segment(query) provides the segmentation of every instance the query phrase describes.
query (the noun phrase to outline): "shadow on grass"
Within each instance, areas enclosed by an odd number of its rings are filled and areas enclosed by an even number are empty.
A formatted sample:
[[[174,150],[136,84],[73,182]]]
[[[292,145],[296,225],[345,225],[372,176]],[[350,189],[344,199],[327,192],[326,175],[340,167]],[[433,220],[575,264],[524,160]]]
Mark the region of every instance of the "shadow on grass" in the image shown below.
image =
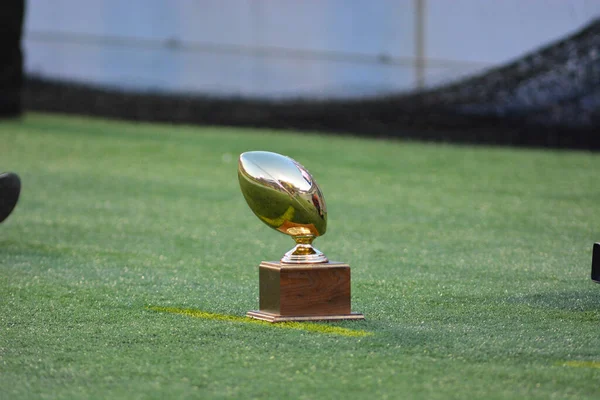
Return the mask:
[[[600,285],[594,283],[590,281],[590,289],[585,289],[570,291],[563,291],[539,293],[531,295],[511,297],[508,302],[522,304],[534,307],[564,311],[585,312],[600,312]]]
[[[0,242],[0,255],[7,255],[25,257],[52,257],[56,258],[63,257],[76,257],[88,259],[91,257],[98,257],[103,256],[118,257],[124,259],[128,259],[137,253],[131,252],[125,252],[118,250],[113,250],[91,245],[75,245],[71,246],[59,243],[50,244],[41,242],[27,241],[4,240]]]

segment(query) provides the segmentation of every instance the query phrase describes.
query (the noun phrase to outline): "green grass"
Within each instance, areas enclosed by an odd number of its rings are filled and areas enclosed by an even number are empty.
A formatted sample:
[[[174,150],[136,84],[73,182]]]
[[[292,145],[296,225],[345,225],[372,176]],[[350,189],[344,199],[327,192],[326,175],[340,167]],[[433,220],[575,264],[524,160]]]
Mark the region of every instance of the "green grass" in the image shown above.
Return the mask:
[[[0,123],[0,170],[18,171],[24,184],[21,200],[13,215],[0,226],[0,398],[311,398],[421,398],[426,399],[477,398],[598,398],[600,372],[600,287],[589,280],[592,243],[600,240],[600,155],[588,153],[456,146],[341,138],[286,132],[123,123],[99,120],[34,114],[19,122]],[[249,150],[269,150],[292,156],[309,169],[323,189],[329,212],[328,234],[314,242],[330,259],[348,262],[352,266],[353,310],[363,312],[367,319],[322,325],[368,332],[369,336],[351,337],[304,329],[280,329],[264,324],[251,324],[237,318],[258,306],[258,263],[279,258],[294,244],[291,239],[268,228],[251,213],[239,191],[236,172],[238,153]],[[187,315],[159,311],[185,308]]]

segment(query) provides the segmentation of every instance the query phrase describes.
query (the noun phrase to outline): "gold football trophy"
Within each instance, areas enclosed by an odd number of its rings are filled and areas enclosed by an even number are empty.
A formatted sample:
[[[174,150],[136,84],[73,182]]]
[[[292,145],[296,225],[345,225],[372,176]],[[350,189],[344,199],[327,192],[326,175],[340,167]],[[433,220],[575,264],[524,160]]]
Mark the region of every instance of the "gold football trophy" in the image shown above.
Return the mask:
[[[273,322],[319,320],[364,319],[364,315],[351,312],[351,293],[350,268],[348,264],[329,261],[324,254],[312,246],[313,239],[326,233],[327,213],[323,196],[319,187],[308,171],[293,159],[276,153],[260,151],[242,153],[239,158],[238,177],[242,193],[249,206],[259,219],[272,228],[291,236],[296,241],[296,246],[285,254],[280,261],[263,261],[259,267],[259,310],[246,313],[248,317]]]

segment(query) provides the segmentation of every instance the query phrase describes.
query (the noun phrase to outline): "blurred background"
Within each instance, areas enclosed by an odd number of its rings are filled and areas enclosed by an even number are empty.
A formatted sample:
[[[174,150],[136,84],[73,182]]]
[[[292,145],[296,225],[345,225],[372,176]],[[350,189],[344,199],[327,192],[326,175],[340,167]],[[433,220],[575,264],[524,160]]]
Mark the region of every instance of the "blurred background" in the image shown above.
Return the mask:
[[[342,97],[393,93],[437,85],[505,63],[576,31],[600,15],[600,1],[554,0],[415,0],[308,0],[212,0],[52,0],[29,0],[25,26],[26,71],[31,74],[111,86],[124,89],[153,90],[261,97]]]
[[[352,0],[269,1],[265,0],[28,0],[26,8],[23,37],[26,76],[25,106],[32,110],[71,112],[139,120],[320,130],[382,136],[397,136],[439,140],[591,148],[600,147],[596,132],[600,124],[600,0]]]

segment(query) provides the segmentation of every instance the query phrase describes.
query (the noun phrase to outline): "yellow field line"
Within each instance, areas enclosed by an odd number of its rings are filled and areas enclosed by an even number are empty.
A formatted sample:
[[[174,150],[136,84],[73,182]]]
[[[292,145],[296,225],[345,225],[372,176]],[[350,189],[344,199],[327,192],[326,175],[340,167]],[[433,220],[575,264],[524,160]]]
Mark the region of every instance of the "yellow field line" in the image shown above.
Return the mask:
[[[148,309],[159,312],[164,312],[183,315],[202,319],[242,323],[259,325],[277,328],[300,330],[319,333],[327,334],[350,337],[363,337],[372,335],[373,333],[362,330],[358,330],[328,325],[302,322],[293,322],[271,323],[245,317],[236,316],[207,312],[195,309],[154,306],[147,306]]]
[[[568,361],[560,363],[560,365],[565,366],[571,367],[590,368],[599,368],[600,370],[600,362],[594,361]]]

